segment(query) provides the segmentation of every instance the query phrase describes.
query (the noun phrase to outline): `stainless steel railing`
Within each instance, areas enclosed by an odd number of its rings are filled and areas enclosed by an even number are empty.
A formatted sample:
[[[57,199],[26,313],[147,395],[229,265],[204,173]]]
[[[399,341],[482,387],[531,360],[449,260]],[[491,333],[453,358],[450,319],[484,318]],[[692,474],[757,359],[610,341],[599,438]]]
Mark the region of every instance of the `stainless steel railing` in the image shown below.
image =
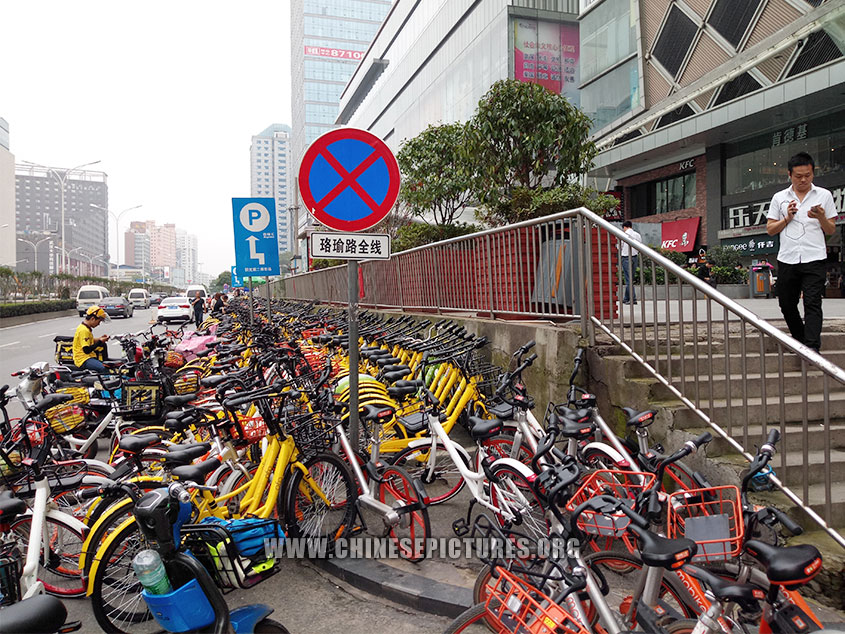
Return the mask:
[[[580,321],[583,335],[594,345],[598,339],[609,340],[629,353],[662,387],[679,406],[664,403],[676,427],[707,426],[749,461],[753,457],[747,448],[760,441],[771,426],[780,428],[782,440],[777,476],[771,479],[785,495],[845,548],[845,539],[830,527],[845,523],[845,499],[834,499],[834,482],[845,481],[845,440],[845,370],[801,344],[647,246],[631,240],[624,232],[585,208],[579,209],[457,238],[395,254],[387,261],[361,262],[359,306],[431,312],[457,312],[488,316]],[[287,297],[343,304],[348,299],[346,267],[336,267],[286,278]],[[640,274],[635,286],[639,302],[631,306],[620,303],[623,277],[618,248],[622,241],[634,245],[640,257]]]

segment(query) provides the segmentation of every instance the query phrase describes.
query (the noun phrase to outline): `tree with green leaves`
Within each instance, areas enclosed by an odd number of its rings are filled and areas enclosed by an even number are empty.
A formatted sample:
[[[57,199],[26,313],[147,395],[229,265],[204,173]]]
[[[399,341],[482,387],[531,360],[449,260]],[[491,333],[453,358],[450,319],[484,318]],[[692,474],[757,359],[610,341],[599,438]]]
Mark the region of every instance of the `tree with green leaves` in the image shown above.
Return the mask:
[[[471,186],[472,162],[460,151],[465,142],[465,123],[450,123],[438,125],[430,125],[420,134],[403,142],[397,155],[397,159],[402,175],[400,194],[401,202],[407,206],[413,215],[422,218],[431,218],[436,225],[450,225],[471,200]]]
[[[538,84],[509,79],[497,81],[480,100],[475,114],[466,127],[466,141],[461,150],[475,168],[472,180],[472,191],[484,210],[480,215],[487,223],[497,226],[551,214],[582,205],[601,213],[615,206],[617,201],[579,184],[579,176],[588,172],[597,153],[596,145],[590,138],[590,118],[562,96]]]
[[[214,292],[222,292],[224,285],[231,285],[232,278],[231,275],[231,271],[223,271],[211,282],[209,291]]]

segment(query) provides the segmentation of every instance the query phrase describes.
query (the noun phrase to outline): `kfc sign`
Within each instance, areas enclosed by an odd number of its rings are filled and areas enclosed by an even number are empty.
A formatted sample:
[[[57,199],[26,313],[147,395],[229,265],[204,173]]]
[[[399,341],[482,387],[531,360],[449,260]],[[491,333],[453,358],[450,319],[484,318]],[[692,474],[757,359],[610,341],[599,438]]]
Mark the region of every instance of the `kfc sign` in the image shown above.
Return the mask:
[[[700,216],[676,221],[661,223],[662,237],[661,247],[665,249],[681,252],[693,252],[700,220]]]

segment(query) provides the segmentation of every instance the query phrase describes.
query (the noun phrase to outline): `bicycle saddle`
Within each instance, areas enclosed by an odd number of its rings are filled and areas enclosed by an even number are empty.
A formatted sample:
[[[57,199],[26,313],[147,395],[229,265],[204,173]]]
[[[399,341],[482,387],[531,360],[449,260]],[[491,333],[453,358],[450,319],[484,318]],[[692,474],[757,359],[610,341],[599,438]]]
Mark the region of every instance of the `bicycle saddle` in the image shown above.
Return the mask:
[[[471,416],[468,419],[470,426],[470,434],[473,439],[483,439],[491,437],[497,434],[501,431],[503,424],[502,419],[484,419],[479,417]]]
[[[641,559],[646,565],[671,569],[676,569],[687,563],[696,553],[698,548],[696,542],[685,538],[670,539],[658,535],[645,529],[640,528],[633,523],[628,526],[629,530],[637,536],[639,544]]]
[[[172,468],[189,465],[196,459],[205,455],[209,451],[209,446],[206,442],[202,444],[188,447],[182,447],[178,446],[173,448],[169,448],[168,452],[164,457],[162,461],[163,466],[167,468]]]
[[[221,464],[219,459],[212,458],[197,464],[181,466],[174,468],[171,473],[173,479],[177,480],[190,481],[201,484],[205,481],[206,476],[213,472]]]
[[[37,595],[4,608],[0,612],[0,632],[7,633],[25,634],[47,632],[58,632],[65,623],[67,616],[66,608],[60,600],[50,595]]]
[[[62,403],[72,399],[74,397],[70,394],[58,393],[50,393],[43,398],[33,407],[42,413],[51,408]]]
[[[226,381],[231,379],[231,377],[228,373],[227,375],[215,375],[207,377],[201,378],[200,383],[202,387],[209,388],[215,388],[219,385]]]
[[[513,406],[505,402],[502,402],[488,407],[488,413],[497,418],[502,419],[512,419],[514,416],[514,410]]]
[[[654,422],[657,412],[654,410],[646,410],[638,413],[634,408],[624,407],[623,410],[627,418],[626,422],[626,426],[642,427],[646,427],[650,425]]]
[[[160,443],[162,439],[155,433],[152,432],[143,434],[122,436],[117,447],[122,451],[129,453],[137,454],[147,448]]]
[[[758,540],[748,540],[744,547],[746,552],[759,561],[766,569],[767,576],[771,583],[783,586],[788,589],[793,589],[805,584],[813,578],[822,568],[822,557],[817,548],[811,545],[802,545],[782,547],[777,547]]]
[[[687,564],[683,566],[683,570],[709,587],[718,600],[733,602],[739,605],[741,610],[745,612],[753,613],[759,610],[758,601],[765,599],[765,593],[760,589],[750,584],[739,584],[722,578],[694,565]]]
[[[412,373],[412,371],[409,367],[405,369],[400,369],[382,374],[382,378],[384,382],[392,383],[397,380],[399,380],[408,375]]]
[[[27,507],[25,502],[8,491],[4,491],[0,493],[0,523],[5,524],[10,524],[17,516],[26,512]]]
[[[550,415],[550,425],[558,427],[560,436],[567,438],[577,438],[587,436],[591,434],[595,431],[595,424],[591,419],[591,412],[585,409],[583,410],[566,410],[572,413],[561,416],[553,412]]]
[[[164,399],[164,403],[169,406],[176,407],[182,407],[188,404],[197,398],[197,394],[195,392],[194,394],[166,396]]]

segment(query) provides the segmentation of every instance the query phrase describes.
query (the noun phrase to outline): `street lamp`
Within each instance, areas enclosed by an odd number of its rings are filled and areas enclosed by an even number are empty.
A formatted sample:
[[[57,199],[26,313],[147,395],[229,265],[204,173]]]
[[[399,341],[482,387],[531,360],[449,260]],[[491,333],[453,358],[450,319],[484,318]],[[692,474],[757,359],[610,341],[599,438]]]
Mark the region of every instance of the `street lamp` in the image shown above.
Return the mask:
[[[90,206],[107,212],[115,219],[115,229],[117,248],[117,258],[115,263],[119,270],[120,262],[120,248],[119,225],[120,219],[124,213],[140,208],[143,205],[138,205],[123,210],[116,214],[109,209],[95,204],[90,204]]]
[[[70,267],[70,263],[71,255],[75,252],[80,251],[84,248],[82,247],[75,247],[75,248],[71,250],[72,251],[66,253],[67,261],[67,267],[69,268]],[[79,267],[77,267],[77,275],[79,275]],[[64,262],[63,265],[64,267]]]
[[[92,260],[98,260],[106,266],[107,276],[108,279],[111,279],[111,272],[110,255],[107,253],[103,253],[93,257]]]
[[[53,236],[48,236],[34,243],[32,241],[21,238],[17,238],[17,240],[28,244],[33,247],[34,265],[34,270],[38,270],[38,256],[37,249],[40,244],[53,238]]]
[[[79,165],[70,169],[61,171],[51,167],[29,161],[21,161],[21,163],[36,166],[46,169],[56,180],[60,186],[61,222],[62,263],[63,272],[65,272],[69,255],[66,248],[65,235],[65,184],[70,174],[75,171],[102,162],[99,160]]]

